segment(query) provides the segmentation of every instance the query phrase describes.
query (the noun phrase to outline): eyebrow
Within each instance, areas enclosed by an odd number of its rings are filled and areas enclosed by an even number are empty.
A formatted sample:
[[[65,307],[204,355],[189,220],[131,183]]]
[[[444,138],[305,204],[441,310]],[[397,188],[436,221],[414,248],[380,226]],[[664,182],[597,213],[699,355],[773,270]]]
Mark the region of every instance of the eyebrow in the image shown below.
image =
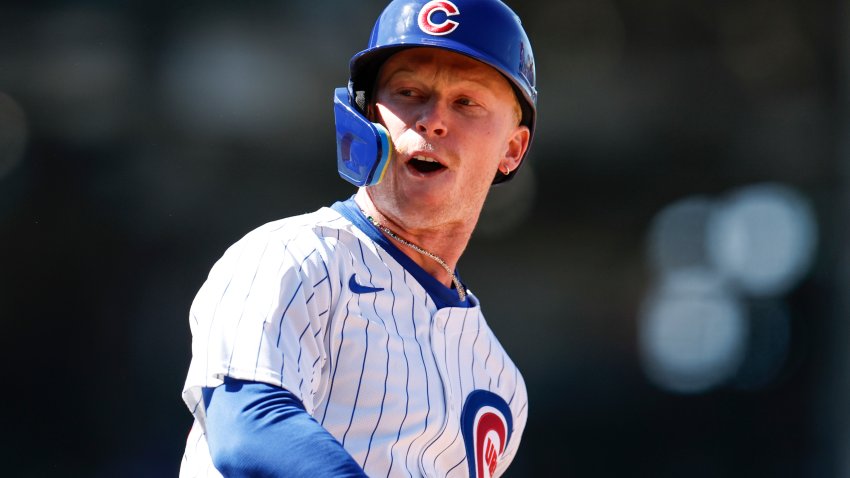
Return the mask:
[[[459,78],[454,79],[451,84],[471,83],[488,89],[492,89],[494,81],[486,75],[480,74],[475,74],[471,75],[451,75]],[[412,75],[416,75],[417,71],[411,67],[401,66],[389,74],[381,84],[386,84],[398,76],[407,74]],[[463,69],[463,72],[473,70],[473,68]]]
[[[492,90],[491,86],[493,82],[487,75],[479,74],[471,78],[467,77],[462,78],[459,82],[467,82],[472,83],[488,90]],[[514,88],[510,86],[510,81],[499,73],[499,75],[506,80],[514,100],[513,104],[514,115],[518,124],[522,122],[523,113],[520,101]],[[416,70],[412,67],[407,65],[400,65],[386,77],[384,81],[376,85],[379,87],[385,85],[398,75],[403,74],[416,74]],[[471,66],[467,68],[460,66],[461,71],[468,71],[475,69]],[[421,65],[429,62],[413,62],[417,65]],[[380,79],[380,72],[376,81]]]

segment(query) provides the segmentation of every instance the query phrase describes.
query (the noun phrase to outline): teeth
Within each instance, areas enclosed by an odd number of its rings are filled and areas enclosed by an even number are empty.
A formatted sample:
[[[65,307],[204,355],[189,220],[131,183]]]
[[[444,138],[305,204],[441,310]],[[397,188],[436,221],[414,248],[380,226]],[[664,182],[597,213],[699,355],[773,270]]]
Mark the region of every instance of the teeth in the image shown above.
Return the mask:
[[[427,162],[436,163],[437,161],[432,158],[421,156],[417,155],[412,158],[417,160]]]

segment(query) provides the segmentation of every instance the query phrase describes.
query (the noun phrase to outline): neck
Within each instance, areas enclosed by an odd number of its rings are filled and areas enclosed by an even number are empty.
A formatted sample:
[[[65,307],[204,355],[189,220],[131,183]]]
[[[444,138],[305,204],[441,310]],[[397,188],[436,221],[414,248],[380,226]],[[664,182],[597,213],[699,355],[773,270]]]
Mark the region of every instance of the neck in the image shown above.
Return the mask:
[[[444,261],[453,272],[461,255],[465,249],[471,236],[474,220],[471,225],[461,224],[436,224],[423,227],[410,224],[400,217],[393,217],[391,212],[382,210],[375,205],[365,188],[361,188],[355,196],[355,201],[364,213],[403,239],[437,256]],[[437,262],[431,258],[409,247],[402,246],[398,248],[412,260],[443,284],[450,287],[452,283],[452,276]],[[380,231],[391,240],[396,240],[384,230]]]

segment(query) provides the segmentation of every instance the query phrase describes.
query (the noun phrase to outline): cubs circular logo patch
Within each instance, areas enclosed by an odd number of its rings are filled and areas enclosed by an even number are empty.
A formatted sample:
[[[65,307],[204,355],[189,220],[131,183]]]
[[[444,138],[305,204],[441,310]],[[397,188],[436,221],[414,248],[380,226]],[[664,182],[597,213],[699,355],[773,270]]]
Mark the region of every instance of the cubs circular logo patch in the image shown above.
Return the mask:
[[[470,477],[477,478],[492,478],[512,433],[512,417],[508,404],[499,396],[492,392],[484,390],[476,390],[468,395],[461,414],[461,426],[465,444]]]
[[[444,0],[433,0],[426,3],[421,9],[418,16],[418,25],[421,30],[427,34],[434,35],[445,35],[450,33],[458,27],[460,23],[449,18],[460,14],[459,10],[455,4],[450,1]]]

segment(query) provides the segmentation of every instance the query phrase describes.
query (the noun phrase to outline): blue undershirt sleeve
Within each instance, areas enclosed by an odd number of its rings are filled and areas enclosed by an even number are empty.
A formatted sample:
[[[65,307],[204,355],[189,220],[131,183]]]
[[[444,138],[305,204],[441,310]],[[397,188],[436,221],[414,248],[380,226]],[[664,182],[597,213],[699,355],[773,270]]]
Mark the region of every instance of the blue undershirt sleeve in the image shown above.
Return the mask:
[[[215,388],[204,388],[203,393],[206,409],[206,434],[212,460],[217,469],[226,477],[272,477],[313,478],[323,476],[354,478],[367,477],[362,469],[336,439],[306,412],[298,398],[285,389],[268,384],[237,380],[226,377],[223,385]]]

